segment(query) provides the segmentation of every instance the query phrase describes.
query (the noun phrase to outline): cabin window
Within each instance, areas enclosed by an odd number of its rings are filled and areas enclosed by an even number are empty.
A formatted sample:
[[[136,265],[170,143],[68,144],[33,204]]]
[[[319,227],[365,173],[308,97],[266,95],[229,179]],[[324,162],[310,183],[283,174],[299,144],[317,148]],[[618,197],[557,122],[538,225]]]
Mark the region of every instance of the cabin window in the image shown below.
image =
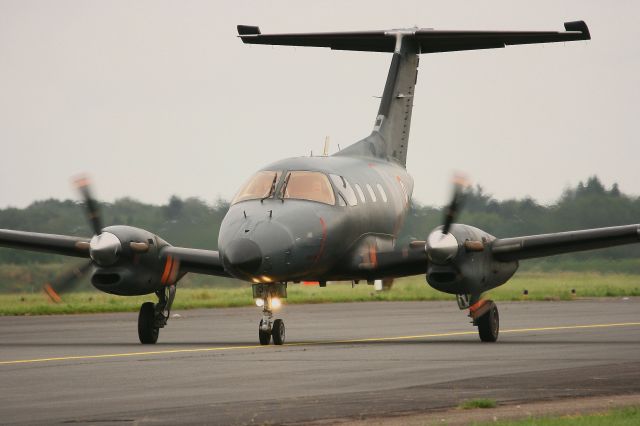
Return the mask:
[[[382,185],[378,183],[377,186],[377,188],[380,194],[383,201],[384,202],[386,203],[388,200],[387,196]]]
[[[400,178],[397,178],[397,179],[399,183],[404,197],[405,205],[407,205],[409,201],[408,193],[404,184]]]
[[[359,184],[356,184],[354,185],[359,197],[361,202],[364,203],[366,202],[365,196]]]
[[[326,175],[320,172],[302,171],[292,171],[288,173],[282,186],[284,194],[281,196],[285,199],[296,199],[314,201],[327,204],[334,205],[336,201],[333,189]]]
[[[260,171],[254,175],[243,185],[234,198],[231,203],[232,204],[247,200],[267,198],[272,195],[282,172],[280,171]]]
[[[370,184],[366,184],[366,187],[371,198],[372,202],[376,202],[377,200],[375,193],[372,188]]]
[[[330,175],[331,180],[339,193],[344,199],[349,206],[357,206],[358,202],[355,192],[352,187],[347,180],[343,177],[335,174]]]

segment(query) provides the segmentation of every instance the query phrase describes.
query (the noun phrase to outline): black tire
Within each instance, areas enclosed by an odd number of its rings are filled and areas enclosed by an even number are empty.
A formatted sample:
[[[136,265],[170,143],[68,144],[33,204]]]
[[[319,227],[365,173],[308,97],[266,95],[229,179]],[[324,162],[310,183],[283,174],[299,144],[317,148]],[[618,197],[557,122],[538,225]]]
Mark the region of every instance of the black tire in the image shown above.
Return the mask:
[[[273,341],[275,345],[280,345],[284,344],[285,340],[285,328],[283,320],[277,318],[274,322],[272,329],[272,333]]]
[[[491,307],[488,312],[478,319],[477,323],[479,335],[482,342],[496,342],[498,338],[499,332],[499,316],[497,307],[494,302],[490,302],[492,306]]]
[[[262,319],[259,324],[259,341],[261,345],[269,345],[271,338],[271,333],[266,331],[262,331]]]
[[[159,328],[155,326],[155,305],[151,302],[144,302],[140,309],[138,321],[138,331],[139,339],[142,344],[155,344],[157,341],[159,333]]]

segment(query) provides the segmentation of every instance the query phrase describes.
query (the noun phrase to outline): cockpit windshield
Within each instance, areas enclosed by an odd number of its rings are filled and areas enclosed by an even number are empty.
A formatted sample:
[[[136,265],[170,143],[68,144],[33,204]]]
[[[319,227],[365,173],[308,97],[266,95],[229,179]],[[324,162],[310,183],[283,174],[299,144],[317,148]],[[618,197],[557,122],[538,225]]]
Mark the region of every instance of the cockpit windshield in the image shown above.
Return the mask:
[[[233,204],[247,200],[267,198],[272,195],[282,172],[280,171],[260,171],[253,176],[247,181],[234,198],[231,204]]]
[[[292,171],[288,173],[282,186],[281,195],[282,199],[295,199],[308,200],[333,205],[335,204],[335,197],[333,189],[326,175],[320,172],[302,171]]]

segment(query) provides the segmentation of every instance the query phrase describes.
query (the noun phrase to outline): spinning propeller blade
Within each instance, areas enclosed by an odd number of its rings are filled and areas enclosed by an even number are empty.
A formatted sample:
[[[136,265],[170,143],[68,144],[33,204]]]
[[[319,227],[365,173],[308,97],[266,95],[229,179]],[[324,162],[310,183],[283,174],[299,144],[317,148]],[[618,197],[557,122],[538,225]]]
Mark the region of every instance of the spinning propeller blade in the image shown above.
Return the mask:
[[[75,287],[80,280],[88,273],[92,265],[92,260],[81,265],[67,270],[50,282],[45,283],[43,290],[53,302],[59,303],[63,300],[59,295]],[[90,186],[90,180],[87,175],[83,175],[74,180],[74,184],[84,201],[87,216],[94,235],[100,235],[103,227],[98,202],[93,198]]]
[[[91,267],[92,263],[90,261],[80,265],[80,266],[67,270],[49,282],[45,283],[43,289],[47,295],[53,302],[58,303],[62,302],[60,295],[76,286],[80,279],[84,277]]]
[[[453,192],[452,199],[445,212],[442,234],[448,234],[452,223],[453,223],[462,207],[464,202],[464,190],[470,186],[468,179],[462,174],[457,173],[454,177],[453,182]]]
[[[74,183],[83,198],[88,218],[95,236],[96,235],[100,235],[102,228],[103,228],[97,201],[93,198],[90,187],[90,179],[86,176],[82,176],[75,179]]]

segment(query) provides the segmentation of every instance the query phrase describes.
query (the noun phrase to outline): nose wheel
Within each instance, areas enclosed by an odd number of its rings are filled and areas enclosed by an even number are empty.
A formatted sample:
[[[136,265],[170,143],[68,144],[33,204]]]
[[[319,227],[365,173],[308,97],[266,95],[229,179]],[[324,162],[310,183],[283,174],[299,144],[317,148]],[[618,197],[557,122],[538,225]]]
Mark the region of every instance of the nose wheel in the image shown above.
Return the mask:
[[[281,319],[273,319],[273,309],[276,302],[279,304],[279,298],[286,298],[286,283],[275,283],[271,284],[253,284],[253,293],[258,303],[263,309],[263,313],[262,318],[259,323],[258,334],[260,345],[269,345],[272,339],[274,345],[284,345],[286,336],[284,321]]]
[[[274,345],[283,345],[285,342],[285,337],[286,337],[284,321],[281,319],[276,319],[273,323],[271,327],[271,331],[265,331],[263,328],[263,321],[261,320],[259,324],[259,330],[258,330],[260,345],[269,345],[272,337]]]

